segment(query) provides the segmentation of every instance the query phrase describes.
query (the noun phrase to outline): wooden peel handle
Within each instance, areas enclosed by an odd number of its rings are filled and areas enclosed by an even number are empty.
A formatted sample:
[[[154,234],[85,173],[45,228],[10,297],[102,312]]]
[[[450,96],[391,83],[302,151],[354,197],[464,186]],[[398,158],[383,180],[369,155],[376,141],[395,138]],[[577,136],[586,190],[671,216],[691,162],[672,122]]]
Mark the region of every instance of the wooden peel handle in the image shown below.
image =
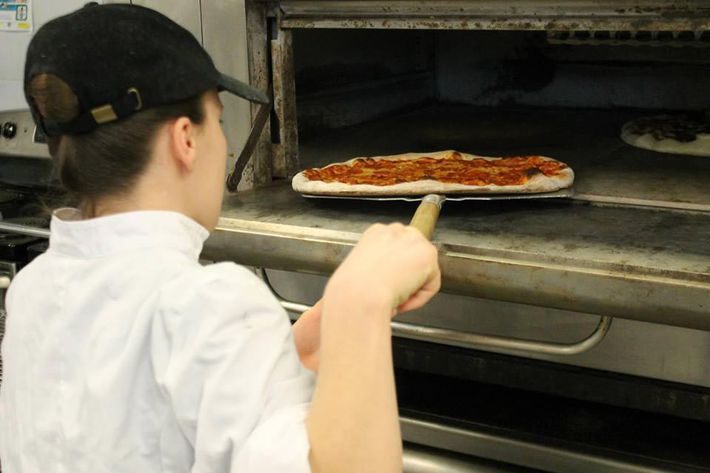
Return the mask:
[[[423,198],[414,215],[410,223],[411,226],[419,230],[427,239],[431,240],[439,215],[443,203],[445,199],[444,197],[436,194],[430,194]]]

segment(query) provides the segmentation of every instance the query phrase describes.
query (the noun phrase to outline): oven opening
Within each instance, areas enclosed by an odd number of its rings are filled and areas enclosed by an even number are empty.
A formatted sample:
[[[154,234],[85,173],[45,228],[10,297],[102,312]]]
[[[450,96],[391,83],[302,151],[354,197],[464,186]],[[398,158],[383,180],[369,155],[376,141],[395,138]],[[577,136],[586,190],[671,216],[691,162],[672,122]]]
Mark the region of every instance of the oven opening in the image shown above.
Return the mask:
[[[477,432],[469,440],[467,453],[490,452],[486,447],[487,441],[505,439],[505,448],[518,452],[511,457],[525,461],[535,454],[550,455],[553,451],[560,457],[568,456],[579,462],[586,455],[604,458],[611,463],[631,464],[638,468],[642,465],[653,471],[707,471],[708,423],[613,406],[603,403],[578,401],[567,396],[514,389],[485,382],[457,379],[448,376],[398,369],[396,373],[400,414],[405,435],[413,441],[436,447],[451,447],[446,438],[454,432],[464,436],[463,432]],[[581,471],[569,464],[555,471]],[[597,465],[588,471],[608,471]],[[609,471],[623,471],[610,467]]]
[[[305,168],[365,156],[452,149],[485,156],[546,155],[566,162],[576,171],[575,193],[578,200],[614,204],[710,210],[710,158],[654,152],[630,146],[619,137],[624,123],[645,116],[689,114],[706,122],[710,115],[703,115],[710,107],[710,32],[509,31],[476,31],[295,29],[293,39],[300,168]]]

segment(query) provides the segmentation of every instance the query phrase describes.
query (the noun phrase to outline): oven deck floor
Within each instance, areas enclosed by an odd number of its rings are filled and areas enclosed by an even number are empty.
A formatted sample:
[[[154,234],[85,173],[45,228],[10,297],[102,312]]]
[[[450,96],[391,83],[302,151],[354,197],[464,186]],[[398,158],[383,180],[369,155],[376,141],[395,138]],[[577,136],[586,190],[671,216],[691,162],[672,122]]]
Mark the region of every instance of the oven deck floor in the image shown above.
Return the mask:
[[[701,329],[710,330],[710,213],[698,212],[693,213],[630,207],[603,207],[568,200],[555,202],[547,201],[466,202],[445,204],[433,239],[439,246],[445,291],[466,295]],[[413,203],[317,200],[302,198],[286,183],[226,197],[217,231],[206,243],[205,256],[217,260],[229,259],[243,264],[295,271],[328,274],[338,265],[365,229],[374,222],[408,222],[417,206]]]

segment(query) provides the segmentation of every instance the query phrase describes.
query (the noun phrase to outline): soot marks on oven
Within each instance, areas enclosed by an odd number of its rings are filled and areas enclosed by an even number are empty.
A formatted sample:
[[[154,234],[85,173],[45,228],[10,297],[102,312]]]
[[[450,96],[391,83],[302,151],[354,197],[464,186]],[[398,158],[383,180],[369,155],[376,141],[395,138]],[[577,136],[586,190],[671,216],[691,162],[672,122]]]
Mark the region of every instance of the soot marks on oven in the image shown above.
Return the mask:
[[[491,79],[491,84],[481,89],[479,96],[492,98],[498,103],[504,103],[515,104],[519,96],[539,91],[550,85],[554,81],[556,74],[556,65],[539,47],[545,43],[544,35],[537,33],[524,34],[524,41],[518,36],[509,38],[512,43],[508,53],[504,53],[501,57],[477,64],[476,68],[483,71],[488,70],[487,74]]]

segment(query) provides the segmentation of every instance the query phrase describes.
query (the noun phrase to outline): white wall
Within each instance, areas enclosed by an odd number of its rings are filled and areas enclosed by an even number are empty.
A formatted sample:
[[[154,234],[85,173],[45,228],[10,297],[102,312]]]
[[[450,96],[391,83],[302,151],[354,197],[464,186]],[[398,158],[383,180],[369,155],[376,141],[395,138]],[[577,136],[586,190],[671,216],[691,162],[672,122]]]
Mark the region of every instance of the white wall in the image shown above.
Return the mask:
[[[221,72],[228,74],[245,82],[249,81],[248,67],[245,0],[131,0],[133,4],[145,6],[159,11],[190,31],[204,46]],[[229,169],[233,168],[233,164],[247,137],[250,129],[250,107],[247,101],[223,92],[221,99],[224,105],[223,119],[224,129],[228,144],[228,155],[227,164]],[[246,171],[242,183],[246,188],[251,180],[251,175]]]
[[[27,107],[22,92],[22,80],[25,55],[32,34],[28,32],[0,32],[0,89],[0,110],[8,110]],[[103,0],[98,3],[133,3],[149,7],[159,10],[192,32],[201,42],[203,42],[200,19],[200,0],[135,0],[131,2],[127,0]],[[33,9],[34,31],[53,18],[68,13],[85,5],[89,0],[32,0]]]
[[[0,32],[0,81],[0,110],[8,110],[22,108],[27,108],[22,91],[22,81],[25,53],[31,37],[31,33],[23,32]],[[33,0],[33,18],[35,31],[43,24],[55,17],[67,13],[80,7],[87,3],[87,0]]]
[[[248,82],[248,73],[245,7],[245,0],[207,0],[202,6],[200,0],[103,0],[98,3],[132,3],[149,7],[158,10],[186,28],[200,41],[211,55],[220,71]],[[0,111],[27,108],[22,90],[22,82],[25,54],[31,37],[29,33],[0,32]],[[228,163],[231,167],[235,157],[244,144],[250,128],[250,111],[248,102],[226,94],[221,94],[225,109],[223,116],[229,148],[228,153]],[[55,17],[72,11],[85,5],[89,0],[33,0],[33,18],[35,31],[43,24]]]

